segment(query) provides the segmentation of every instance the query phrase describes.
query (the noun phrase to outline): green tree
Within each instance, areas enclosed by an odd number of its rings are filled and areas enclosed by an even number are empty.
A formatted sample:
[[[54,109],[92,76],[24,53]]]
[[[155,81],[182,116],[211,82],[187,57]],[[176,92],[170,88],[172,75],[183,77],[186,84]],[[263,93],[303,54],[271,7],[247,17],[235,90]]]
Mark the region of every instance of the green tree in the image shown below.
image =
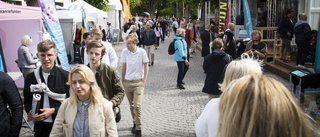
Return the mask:
[[[85,1],[91,5],[101,10],[105,11],[109,11],[109,9],[107,3],[109,3],[109,0],[83,0]]]

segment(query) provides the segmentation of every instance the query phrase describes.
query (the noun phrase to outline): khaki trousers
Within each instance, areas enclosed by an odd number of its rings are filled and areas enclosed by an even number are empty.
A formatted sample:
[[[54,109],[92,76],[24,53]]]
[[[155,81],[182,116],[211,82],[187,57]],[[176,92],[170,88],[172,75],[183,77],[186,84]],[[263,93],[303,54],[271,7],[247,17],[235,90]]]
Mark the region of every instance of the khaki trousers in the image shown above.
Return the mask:
[[[152,45],[150,46],[145,46],[145,49],[147,53],[149,61],[152,62],[154,62],[154,48],[156,48]],[[151,55],[151,59],[150,57]]]
[[[142,80],[142,79],[138,80],[124,80],[124,83],[123,83],[126,95],[129,102],[131,114],[133,119],[133,123],[136,124],[136,130],[141,130],[141,109],[142,99],[143,95],[144,87]]]

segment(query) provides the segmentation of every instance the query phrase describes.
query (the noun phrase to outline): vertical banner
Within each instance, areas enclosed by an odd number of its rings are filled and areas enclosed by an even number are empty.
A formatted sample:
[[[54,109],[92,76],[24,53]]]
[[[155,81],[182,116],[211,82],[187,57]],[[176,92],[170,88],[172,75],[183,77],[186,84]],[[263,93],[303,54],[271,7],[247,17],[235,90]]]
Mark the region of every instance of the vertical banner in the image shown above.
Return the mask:
[[[125,23],[131,18],[131,15],[130,10],[127,4],[126,0],[122,0],[123,4],[123,9],[124,13]]]
[[[217,34],[221,35],[224,34],[225,30],[228,29],[227,24],[229,23],[230,17],[229,11],[228,0],[220,0],[219,3],[219,25],[218,23],[219,27],[219,33]]]
[[[183,12],[182,21],[184,21],[185,13],[184,0],[183,2]],[[187,23],[187,22],[186,21],[186,23]]]
[[[320,72],[320,31],[318,31],[317,40],[316,50],[315,57],[315,68],[314,69],[317,74],[319,74]],[[320,20],[319,23],[319,27],[317,28],[320,28]]]
[[[47,27],[49,33],[51,37],[51,40],[56,44],[57,48],[58,58],[60,61],[62,68],[63,69],[69,72],[70,68],[68,61],[65,45],[63,37],[61,28],[55,6],[54,0],[38,0],[39,7],[41,7],[42,11],[43,18]]]
[[[247,0],[243,0],[243,9],[244,13],[245,23],[247,34],[247,38],[250,38],[251,34],[252,30],[253,32],[252,21],[250,11],[250,6],[249,8],[248,2]]]
[[[3,56],[2,58],[3,54],[3,52],[2,48],[3,50],[1,40],[0,38],[0,71],[5,72],[6,72],[5,69],[5,65],[4,67],[5,63]]]

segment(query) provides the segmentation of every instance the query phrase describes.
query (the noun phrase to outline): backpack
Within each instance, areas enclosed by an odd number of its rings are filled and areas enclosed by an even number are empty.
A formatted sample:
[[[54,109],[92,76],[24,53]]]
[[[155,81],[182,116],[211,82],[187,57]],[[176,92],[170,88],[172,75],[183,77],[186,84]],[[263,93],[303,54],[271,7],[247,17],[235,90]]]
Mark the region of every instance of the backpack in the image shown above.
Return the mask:
[[[168,48],[168,53],[169,55],[173,55],[177,49],[175,49],[174,45],[175,47],[175,43],[176,39],[174,39],[170,44]],[[181,39],[181,41],[182,41],[182,40]]]
[[[173,23],[173,28],[175,28],[175,23]]]

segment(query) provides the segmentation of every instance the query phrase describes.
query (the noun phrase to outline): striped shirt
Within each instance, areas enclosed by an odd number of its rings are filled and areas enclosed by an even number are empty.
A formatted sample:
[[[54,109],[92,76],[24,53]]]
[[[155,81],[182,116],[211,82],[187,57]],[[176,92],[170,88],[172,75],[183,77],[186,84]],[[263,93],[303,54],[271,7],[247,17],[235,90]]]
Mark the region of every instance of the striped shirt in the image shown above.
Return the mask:
[[[74,137],[89,137],[89,133],[88,120],[88,108],[90,105],[90,99],[87,101],[83,102],[79,100],[77,100],[78,107],[77,112],[76,118],[73,127],[73,131]]]

